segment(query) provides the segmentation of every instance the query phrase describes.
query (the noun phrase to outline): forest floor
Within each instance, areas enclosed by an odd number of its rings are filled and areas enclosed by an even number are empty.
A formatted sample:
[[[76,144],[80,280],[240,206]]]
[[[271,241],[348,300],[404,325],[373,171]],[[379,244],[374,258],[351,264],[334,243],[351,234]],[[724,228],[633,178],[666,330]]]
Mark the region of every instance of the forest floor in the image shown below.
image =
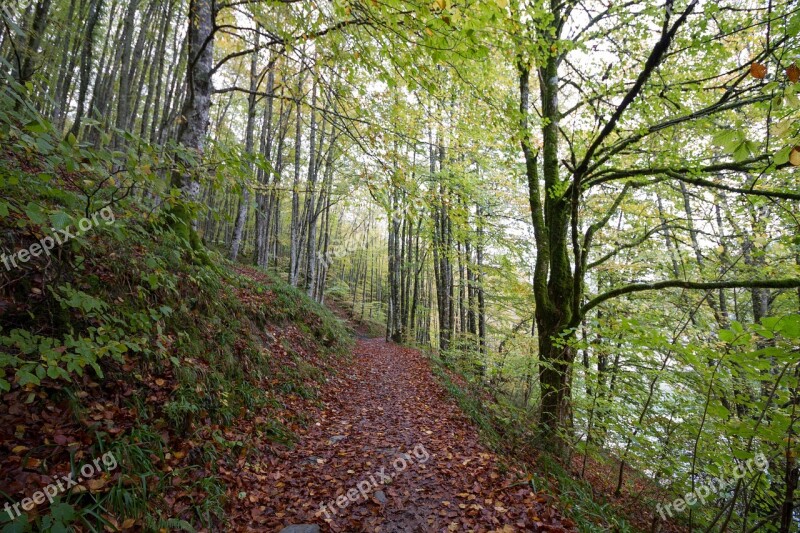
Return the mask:
[[[248,466],[260,472],[241,472],[246,477],[257,476],[264,482],[251,506],[243,505],[230,518],[234,530],[248,531],[280,530],[285,526],[299,524],[319,524],[324,531],[417,532],[449,531],[502,532],[527,531],[573,531],[573,522],[561,516],[552,497],[534,493],[529,480],[521,472],[501,464],[500,459],[479,443],[478,432],[434,378],[427,360],[419,351],[376,339],[360,338],[355,347],[352,367],[337,374],[322,391],[322,405],[295,447],[277,451],[265,476],[259,465]]]

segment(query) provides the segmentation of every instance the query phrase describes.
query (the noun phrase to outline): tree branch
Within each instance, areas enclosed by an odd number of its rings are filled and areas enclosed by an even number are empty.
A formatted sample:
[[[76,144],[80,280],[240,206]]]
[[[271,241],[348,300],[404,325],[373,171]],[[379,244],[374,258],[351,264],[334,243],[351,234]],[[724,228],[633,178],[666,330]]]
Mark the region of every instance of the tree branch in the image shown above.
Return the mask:
[[[667,29],[667,21],[665,20],[664,30],[658,43],[654,47],[636,81],[620,103],[603,129],[588,148],[583,159],[576,169],[574,173],[579,181],[586,173],[594,154],[604,141],[614,130],[623,113],[639,94],[643,87],[665,55],[675,34],[684,23],[697,4],[697,0],[692,0],[678,19],[671,28]],[[671,2],[667,2],[670,7]]]
[[[716,183],[709,180],[684,174],[677,172],[671,171],[666,173],[670,177],[683,182],[695,185],[742,194],[756,196],[760,196],[790,200],[800,201],[800,193],[796,193],[783,191],[768,190],[745,188],[737,187]]]
[[[611,171],[584,184],[586,188],[616,180],[635,177],[660,175],[694,185],[741,194],[789,200],[800,200],[800,193],[796,193],[784,191],[737,187],[719,183],[693,175],[699,173],[711,173],[724,171],[751,172],[759,169],[749,168],[750,164],[770,160],[770,155],[764,155],[740,162],[731,162],[694,168],[690,167],[684,167],[679,169],[659,168],[649,168],[618,171]],[[777,169],[786,168],[791,165],[788,163],[774,167]],[[664,177],[651,183],[652,184],[664,181]]]
[[[586,181],[584,188],[588,188],[608,182],[613,180],[644,176],[666,175],[672,172],[684,174],[711,173],[717,173],[723,171],[741,171],[745,172],[757,170],[751,167],[757,163],[765,162],[769,160],[769,155],[764,154],[757,157],[737,162],[727,162],[702,166],[686,166],[678,168],[662,167],[654,167],[623,170],[607,169],[596,174],[590,180]]]
[[[633,241],[619,245],[613,250],[598,259],[587,264],[584,271],[590,270],[604,263],[615,256],[623,250],[633,248],[643,243],[647,240],[654,234],[668,227],[664,225],[659,225],[647,231],[641,236]]]
[[[580,315],[584,316],[589,311],[607,300],[631,293],[669,288],[681,288],[695,290],[710,290],[732,288],[760,288],[775,289],[800,288],[800,278],[791,278],[787,279],[757,280],[739,280],[708,282],[694,282],[683,280],[669,280],[647,283],[636,283],[617,288],[597,296],[582,306]]]
[[[713,104],[694,112],[665,120],[665,121],[654,125],[647,128],[646,132],[634,134],[618,141],[614,144],[605,149],[600,151],[601,157],[587,170],[590,174],[614,155],[620,152],[627,147],[654,133],[687,122],[728,110],[734,110],[752,104],[770,100],[773,95],[767,94],[739,100],[731,101],[726,103],[725,94],[720,100]]]
[[[271,40],[264,43],[256,47],[246,49],[231,53],[219,60],[212,70],[212,75],[227,62],[238,57],[257,52],[275,45],[285,46],[288,42],[294,42],[312,40],[323,36],[329,33],[351,26],[368,25],[369,21],[365,19],[355,18],[341,21],[319,31],[307,33],[289,38],[284,38],[267,34],[271,36]],[[227,26],[217,26],[214,31],[225,27]]]

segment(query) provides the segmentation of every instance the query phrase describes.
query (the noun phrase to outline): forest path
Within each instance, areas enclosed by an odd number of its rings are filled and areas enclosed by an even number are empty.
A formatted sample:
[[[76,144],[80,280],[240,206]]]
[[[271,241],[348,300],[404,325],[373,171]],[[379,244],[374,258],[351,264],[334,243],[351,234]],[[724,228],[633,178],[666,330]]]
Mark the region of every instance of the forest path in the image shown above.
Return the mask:
[[[376,339],[358,339],[352,368],[331,379],[322,392],[323,407],[293,450],[281,451],[270,469],[262,494],[267,494],[260,526],[247,525],[248,531],[278,531],[291,524],[318,524],[322,531],[348,532],[523,531],[565,531],[559,514],[545,498],[534,493],[517,471],[500,472],[497,457],[480,444],[477,431],[442,387],[433,378],[427,359],[418,351]]]

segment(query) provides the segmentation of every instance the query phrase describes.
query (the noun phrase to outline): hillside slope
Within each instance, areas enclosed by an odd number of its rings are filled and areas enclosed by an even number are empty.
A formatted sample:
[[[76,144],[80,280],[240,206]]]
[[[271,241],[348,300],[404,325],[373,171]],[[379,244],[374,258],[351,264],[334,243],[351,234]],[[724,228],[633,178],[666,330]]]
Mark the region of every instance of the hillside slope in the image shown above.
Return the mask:
[[[317,402],[318,388],[345,358],[352,334],[337,317],[273,275],[230,264],[210,251],[210,267],[164,226],[163,220],[139,209],[135,202],[117,200],[101,179],[82,170],[69,170],[63,158],[46,157],[35,150],[6,150],[0,162],[3,189],[0,227],[5,249],[16,253],[0,271],[0,483],[1,531],[97,531],[117,528],[135,530],[220,530],[240,501],[236,472],[251,461],[260,461],[274,447],[293,443],[295,431],[310,422],[305,414]],[[94,196],[87,197],[79,187],[90,179],[100,184]],[[30,125],[16,130],[23,136]]]

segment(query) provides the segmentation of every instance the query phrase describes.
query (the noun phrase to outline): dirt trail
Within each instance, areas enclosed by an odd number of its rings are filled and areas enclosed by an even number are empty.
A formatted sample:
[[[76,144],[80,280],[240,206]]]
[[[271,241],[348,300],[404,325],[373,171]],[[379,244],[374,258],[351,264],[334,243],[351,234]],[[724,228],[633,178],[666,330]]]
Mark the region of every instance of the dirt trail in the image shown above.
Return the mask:
[[[262,524],[243,526],[241,530],[277,531],[290,524],[318,524],[323,531],[349,532],[522,531],[564,531],[561,518],[545,497],[534,494],[530,485],[516,472],[500,472],[497,458],[480,444],[475,428],[431,375],[429,364],[420,352],[376,339],[359,339],[354,351],[355,363],[349,373],[332,379],[323,392],[324,407],[292,450],[279,452],[266,475],[260,503]]]

